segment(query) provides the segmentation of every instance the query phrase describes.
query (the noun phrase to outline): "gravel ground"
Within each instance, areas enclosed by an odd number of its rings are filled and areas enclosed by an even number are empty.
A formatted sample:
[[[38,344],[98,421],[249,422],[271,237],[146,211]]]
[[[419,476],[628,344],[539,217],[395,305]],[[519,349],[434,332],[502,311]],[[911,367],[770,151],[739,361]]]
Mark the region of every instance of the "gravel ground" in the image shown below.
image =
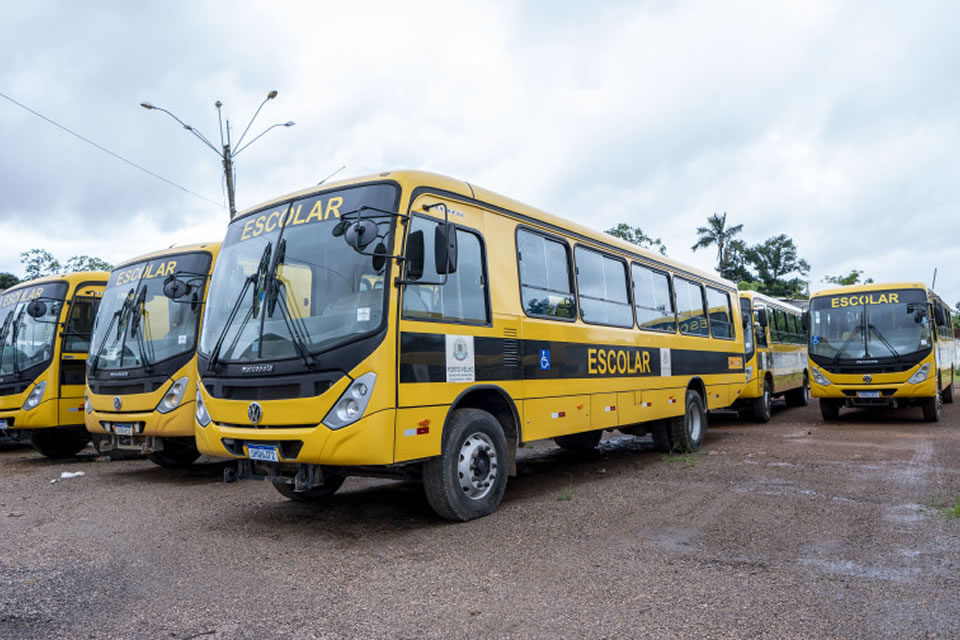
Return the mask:
[[[544,442],[526,448],[498,513],[463,525],[437,521],[416,485],[350,478],[331,506],[289,503],[264,482],[221,483],[222,465],[206,457],[187,471],[163,470],[144,460],[100,462],[91,453],[65,462],[50,462],[27,448],[0,450],[0,638],[638,638],[960,638],[960,520],[947,520],[939,510],[960,496],[960,405],[946,406],[941,424],[921,423],[918,411],[845,414],[837,424],[823,424],[815,402],[805,409],[780,409],[767,426],[715,414],[703,450],[691,456],[663,456],[644,439],[609,433],[596,455],[572,455]],[[64,471],[83,471],[85,475],[50,483]]]

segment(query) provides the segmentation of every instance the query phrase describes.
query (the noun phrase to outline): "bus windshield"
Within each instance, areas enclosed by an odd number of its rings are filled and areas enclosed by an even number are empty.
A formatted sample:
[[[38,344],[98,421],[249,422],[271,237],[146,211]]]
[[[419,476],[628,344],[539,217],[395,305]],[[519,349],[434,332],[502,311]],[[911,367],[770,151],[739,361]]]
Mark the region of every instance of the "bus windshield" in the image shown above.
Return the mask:
[[[309,362],[311,353],[322,351],[379,328],[383,321],[387,291],[383,283],[387,260],[370,254],[392,252],[396,214],[397,187],[387,183],[354,187],[305,197],[238,219],[230,225],[215,268],[199,351],[213,361],[243,361],[300,357]],[[376,236],[360,252],[348,245],[343,236],[348,223],[356,221],[360,215],[376,226]]]
[[[91,369],[113,370],[117,369],[148,368],[157,363],[195,350],[206,280],[210,265],[211,255],[204,252],[196,252],[163,256],[119,268],[112,272],[102,298],[91,341]],[[189,289],[184,296],[174,301],[164,294],[164,282],[170,275],[188,284]]]
[[[867,293],[818,297],[811,301],[810,355],[838,361],[886,358],[900,359],[905,355],[927,350],[931,347],[930,325],[925,291],[905,289],[892,291],[876,291]]]
[[[57,282],[23,288],[5,293],[0,299],[0,375],[4,376],[17,373],[52,360],[59,317],[68,287],[65,282]],[[34,300],[42,303],[42,314],[36,317],[27,312],[27,306]]]

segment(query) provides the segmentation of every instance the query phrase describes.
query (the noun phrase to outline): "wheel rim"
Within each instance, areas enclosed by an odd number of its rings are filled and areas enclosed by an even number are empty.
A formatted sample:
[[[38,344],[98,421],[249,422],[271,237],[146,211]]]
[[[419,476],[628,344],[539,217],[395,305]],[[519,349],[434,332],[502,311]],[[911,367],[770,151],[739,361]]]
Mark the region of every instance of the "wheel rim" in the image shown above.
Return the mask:
[[[498,470],[498,459],[496,449],[491,439],[485,434],[476,432],[465,439],[460,449],[457,469],[459,484],[465,496],[471,499],[478,500],[484,498],[493,490]]]
[[[805,402],[809,402],[810,398],[810,391],[808,379],[805,376],[803,383],[803,393]]]
[[[769,415],[771,411],[772,398],[768,384],[765,384],[764,389],[763,404],[764,402],[764,411],[765,415]]]
[[[687,409],[687,416],[688,432],[691,440],[697,442],[700,437],[702,429],[702,417],[700,413],[692,403]]]

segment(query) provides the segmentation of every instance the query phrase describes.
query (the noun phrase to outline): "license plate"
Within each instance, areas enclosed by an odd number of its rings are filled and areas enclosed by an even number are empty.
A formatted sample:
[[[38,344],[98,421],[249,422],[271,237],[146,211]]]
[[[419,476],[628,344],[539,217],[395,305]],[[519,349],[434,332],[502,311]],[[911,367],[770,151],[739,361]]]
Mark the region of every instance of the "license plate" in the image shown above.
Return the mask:
[[[130,436],[134,435],[133,425],[129,423],[114,423],[114,429],[115,433],[119,435]]]
[[[878,391],[858,391],[857,397],[862,398],[877,398],[881,397],[881,393]]]
[[[0,419],[0,430],[6,430],[7,428],[7,420],[5,419]]]
[[[247,447],[248,455],[251,460],[256,460],[272,462],[279,462],[279,457],[277,447],[272,445],[264,445],[248,444]]]

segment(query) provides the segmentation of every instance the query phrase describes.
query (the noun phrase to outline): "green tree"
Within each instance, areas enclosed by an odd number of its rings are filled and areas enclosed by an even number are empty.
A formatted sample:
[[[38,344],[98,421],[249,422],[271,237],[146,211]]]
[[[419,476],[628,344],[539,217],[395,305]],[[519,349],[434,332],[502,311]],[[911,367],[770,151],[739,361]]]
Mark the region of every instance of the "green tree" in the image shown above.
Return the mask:
[[[727,213],[723,211],[723,215],[715,213],[707,218],[708,226],[698,227],[696,231],[698,235],[697,242],[690,248],[694,251],[715,245],[717,249],[717,271],[723,275],[729,258],[727,250],[730,242],[743,230],[743,224],[726,227]]]
[[[785,234],[780,234],[748,249],[747,258],[756,270],[758,278],[762,285],[761,292],[776,297],[786,297],[807,296],[808,283],[800,277],[786,278],[791,274],[796,273],[803,277],[809,273],[810,266],[805,259],[799,257],[794,240]]]
[[[637,245],[646,249],[655,249],[662,255],[666,255],[666,248],[660,238],[652,238],[644,233],[640,227],[631,227],[625,223],[620,223],[616,226],[605,231],[606,233]]]
[[[43,249],[31,249],[20,254],[20,261],[24,266],[25,280],[30,280],[49,275],[60,274],[62,267],[61,263],[49,252]]]
[[[113,266],[101,259],[95,257],[84,255],[73,256],[62,263],[52,254],[48,251],[36,248],[20,253],[20,261],[24,266],[25,280],[30,280],[44,276],[61,274],[76,271],[99,270],[109,271]]]
[[[16,276],[10,273],[6,272],[0,272],[0,290],[4,290],[9,288],[19,283],[21,281]]]
[[[825,283],[843,286],[855,285],[861,283],[860,279],[864,272],[862,270],[854,269],[846,276],[841,275],[837,276],[825,276],[822,281]],[[861,282],[867,284],[875,282],[872,278],[867,278]]]
[[[955,305],[956,312],[953,316],[953,328],[960,328],[960,300]]]
[[[113,266],[100,258],[84,255],[70,257],[65,263],[64,268],[64,272],[85,271],[108,271],[112,270]]]
[[[748,270],[748,251],[749,249],[744,241],[740,239],[736,239],[729,242],[726,249],[727,258],[723,267],[720,272],[721,277],[737,282],[746,281],[755,281],[757,277]]]

